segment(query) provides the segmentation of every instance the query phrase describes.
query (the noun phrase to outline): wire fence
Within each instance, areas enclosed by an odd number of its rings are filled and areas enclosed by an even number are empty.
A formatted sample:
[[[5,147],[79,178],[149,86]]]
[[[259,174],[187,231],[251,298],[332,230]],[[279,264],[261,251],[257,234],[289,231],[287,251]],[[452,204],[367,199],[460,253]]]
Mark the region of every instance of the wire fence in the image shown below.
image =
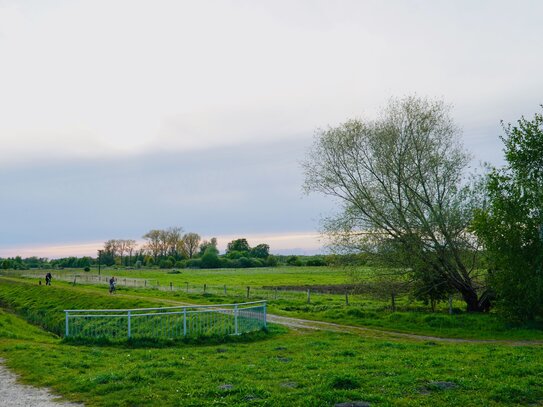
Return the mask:
[[[310,286],[251,286],[206,284],[206,283],[195,284],[188,282],[180,282],[178,276],[173,277],[171,282],[165,282],[165,280],[122,277],[116,277],[116,287],[122,290],[123,288],[144,289],[173,292],[181,292],[191,295],[215,296],[233,299],[258,300],[272,301],[277,300],[283,300],[298,304],[308,304],[318,302],[328,302],[332,301],[348,305],[371,299],[375,299],[391,303],[390,308],[394,309],[396,305],[406,304],[412,301],[405,292],[389,292],[385,289],[377,295],[371,292],[361,292],[362,285],[346,284],[320,286],[316,285]],[[64,272],[58,273],[53,272],[53,281],[65,281],[74,284],[87,284],[108,285],[110,276],[87,273],[68,273]],[[11,273],[22,277],[41,278],[43,273],[34,271],[19,272]]]
[[[369,281],[365,283],[347,284],[314,285],[252,286],[209,284],[203,283],[195,284],[188,281],[180,281],[179,276],[173,274],[171,281],[130,277],[116,277],[117,288],[148,289],[168,292],[188,294],[192,298],[199,296],[208,296],[223,297],[227,301],[248,301],[265,300],[273,303],[280,301],[289,303],[296,307],[304,307],[312,304],[317,306],[348,305],[360,306],[369,311],[390,311],[394,312],[398,310],[421,311],[435,310],[429,304],[418,300],[411,295],[412,287],[406,284],[392,284],[385,282]],[[88,273],[58,272],[52,271],[53,281],[65,281],[74,284],[94,284],[108,286],[111,276]],[[43,271],[10,271],[0,270],[0,275],[34,278],[43,279]],[[449,313],[453,313],[453,307],[461,307],[461,297],[457,294],[450,295],[445,305],[448,309]]]
[[[289,300],[297,302],[310,302],[312,298],[327,294],[352,294],[353,288],[348,285],[341,286],[315,287],[294,287],[290,286],[280,287],[252,286],[205,284],[195,284],[188,282],[180,282],[176,279],[171,279],[176,281],[166,282],[155,279],[116,277],[116,285],[117,289],[128,288],[141,288],[161,291],[182,292],[187,294],[206,295],[212,295],[222,297],[233,297],[258,300]],[[53,281],[65,281],[74,284],[89,284],[108,285],[110,277],[84,273],[58,273],[52,272]],[[34,272],[19,272],[13,275],[31,278],[40,278],[41,274]]]
[[[207,306],[194,306],[130,309],[72,310],[65,310],[65,337],[102,338],[136,338],[171,339],[189,337],[237,335],[266,328],[266,301],[257,301],[238,304],[227,304]]]

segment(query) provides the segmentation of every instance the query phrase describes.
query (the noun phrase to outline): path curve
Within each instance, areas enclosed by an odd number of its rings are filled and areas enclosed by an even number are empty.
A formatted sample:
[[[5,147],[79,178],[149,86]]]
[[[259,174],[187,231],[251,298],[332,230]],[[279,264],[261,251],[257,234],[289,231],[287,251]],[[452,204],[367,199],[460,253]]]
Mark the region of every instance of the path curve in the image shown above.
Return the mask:
[[[3,364],[4,360],[0,358],[0,405],[12,407],[83,407],[83,404],[76,404],[72,403],[55,401],[58,397],[53,395],[48,389],[42,388],[38,388],[31,386],[17,383],[17,376],[9,370]]]
[[[381,329],[358,326],[346,325],[329,322],[289,317],[272,314],[267,314],[267,322],[274,323],[296,329],[319,330],[348,333],[356,334],[360,335],[365,334],[370,334],[374,337],[385,338],[408,339],[420,341],[431,341],[445,343],[489,344],[496,344],[516,346],[534,346],[543,345],[543,340],[510,340],[488,339],[471,339],[433,336],[407,333]],[[122,296],[141,299],[145,298],[159,300],[171,305],[190,306],[195,304],[174,300],[155,297],[142,297],[130,294],[121,294]]]
[[[519,340],[469,339],[431,336],[414,334],[392,331],[356,326],[338,324],[329,322],[310,320],[281,316],[268,313],[267,318],[268,322],[275,323],[297,329],[307,329],[360,334],[366,333],[370,334],[374,337],[411,339],[421,341],[427,341],[457,343],[486,344],[502,344],[518,346],[522,346],[543,345],[543,340]]]
[[[289,317],[272,314],[267,314],[267,322],[274,323],[296,329],[319,330],[357,334],[370,334],[374,337],[397,339],[408,339],[420,341],[431,341],[445,343],[489,344],[496,344],[516,346],[534,346],[543,345],[543,340],[510,340],[488,339],[474,339],[443,337],[424,335],[400,332],[388,330],[358,326],[346,325],[329,322]],[[139,296],[131,294],[119,294],[119,296],[123,296],[128,298],[151,299],[162,301],[164,303],[173,305],[186,306],[197,305],[191,303],[156,297]]]

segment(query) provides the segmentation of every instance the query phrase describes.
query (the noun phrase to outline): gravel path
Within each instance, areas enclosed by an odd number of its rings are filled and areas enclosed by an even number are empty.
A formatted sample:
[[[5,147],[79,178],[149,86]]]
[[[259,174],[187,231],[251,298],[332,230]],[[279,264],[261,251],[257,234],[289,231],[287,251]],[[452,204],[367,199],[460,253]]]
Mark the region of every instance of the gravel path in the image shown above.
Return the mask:
[[[20,384],[16,382],[17,376],[6,368],[3,364],[3,359],[0,359],[0,407],[81,407],[84,405],[71,403],[54,401],[57,397],[51,394],[49,390]]]
[[[268,322],[286,326],[294,329],[319,330],[349,333],[361,335],[368,334],[374,337],[385,338],[396,338],[409,339],[419,341],[429,341],[445,343],[489,344],[498,344],[514,346],[526,346],[543,345],[543,340],[510,340],[488,339],[471,339],[448,337],[441,337],[409,333],[405,333],[381,329],[340,324],[328,322],[289,317],[272,314],[267,314],[267,318]],[[153,297],[156,299],[172,305],[189,306],[196,304]],[[131,295],[121,294],[122,296],[140,299],[145,297]]]
[[[423,341],[445,342],[454,343],[489,344],[502,344],[516,346],[524,346],[543,345],[543,340],[515,340],[471,339],[430,336],[382,330],[378,329],[339,324],[328,322],[301,319],[269,314],[267,316],[268,322],[274,323],[290,327],[296,329],[306,329],[353,333],[356,334],[370,334],[374,337],[389,338],[402,338]]]

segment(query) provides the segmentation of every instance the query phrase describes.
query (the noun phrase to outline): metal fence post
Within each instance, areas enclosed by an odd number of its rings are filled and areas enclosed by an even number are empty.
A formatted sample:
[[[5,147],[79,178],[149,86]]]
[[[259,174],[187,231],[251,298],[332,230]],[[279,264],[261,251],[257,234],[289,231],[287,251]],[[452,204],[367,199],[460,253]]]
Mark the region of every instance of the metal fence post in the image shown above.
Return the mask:
[[[187,332],[187,311],[185,306],[183,309],[183,335],[186,336]]]
[[[234,306],[234,318],[235,330],[235,334],[238,335],[238,306],[236,303]]]
[[[65,311],[65,336],[68,337],[69,335],[69,311]]]
[[[131,336],[131,312],[132,311],[128,310],[128,338],[132,337]]]

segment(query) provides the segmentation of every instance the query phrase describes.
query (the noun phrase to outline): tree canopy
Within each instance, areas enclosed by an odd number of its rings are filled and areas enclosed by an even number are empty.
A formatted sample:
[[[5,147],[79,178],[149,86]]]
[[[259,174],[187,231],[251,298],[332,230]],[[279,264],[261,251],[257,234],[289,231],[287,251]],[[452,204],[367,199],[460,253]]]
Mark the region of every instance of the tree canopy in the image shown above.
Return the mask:
[[[504,125],[505,135],[501,137],[504,144],[504,151],[507,164],[502,168],[493,168],[486,180],[487,203],[477,210],[473,229],[484,245],[490,266],[489,279],[495,291],[500,311],[511,319],[524,321],[543,316],[543,114],[537,113],[531,121],[521,117],[516,126]]]
[[[443,102],[415,97],[407,97],[399,100],[392,100],[376,120],[350,120],[334,128],[319,131],[303,165],[305,174],[305,188],[307,192],[317,192],[334,197],[342,203],[342,210],[338,215],[325,221],[325,228],[335,247],[348,251],[365,251],[382,253],[409,272],[413,278],[457,290],[462,296],[470,312],[488,309],[487,300],[475,275],[476,269],[473,255],[476,251],[474,239],[466,232],[471,221],[474,203],[468,188],[462,186],[464,171],[470,158],[459,141],[459,131],[450,116],[449,109]]]

